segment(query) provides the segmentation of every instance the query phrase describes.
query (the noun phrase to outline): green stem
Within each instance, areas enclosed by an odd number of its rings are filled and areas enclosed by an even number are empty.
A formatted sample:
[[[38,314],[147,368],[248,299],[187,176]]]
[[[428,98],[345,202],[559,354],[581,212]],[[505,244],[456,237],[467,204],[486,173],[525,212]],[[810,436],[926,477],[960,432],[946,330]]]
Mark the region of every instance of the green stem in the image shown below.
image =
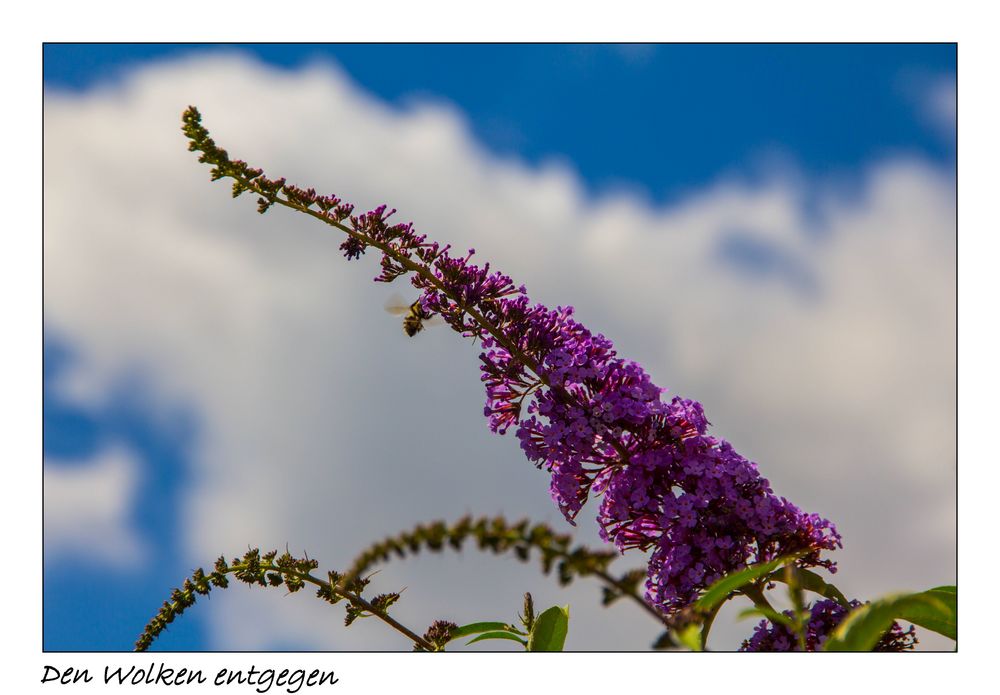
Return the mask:
[[[647,602],[640,596],[621,583],[612,576],[601,570],[596,570],[592,573],[619,591],[622,595],[627,596],[632,599],[638,604],[647,612],[669,628],[670,624],[668,619]]]
[[[776,612],[764,595],[761,587],[755,584],[750,584],[743,587],[741,593],[749,597],[756,607],[772,612]]]
[[[703,651],[706,651],[708,636],[714,621],[721,607],[725,601],[721,601],[714,606],[705,617],[703,623],[701,634],[701,646]]]

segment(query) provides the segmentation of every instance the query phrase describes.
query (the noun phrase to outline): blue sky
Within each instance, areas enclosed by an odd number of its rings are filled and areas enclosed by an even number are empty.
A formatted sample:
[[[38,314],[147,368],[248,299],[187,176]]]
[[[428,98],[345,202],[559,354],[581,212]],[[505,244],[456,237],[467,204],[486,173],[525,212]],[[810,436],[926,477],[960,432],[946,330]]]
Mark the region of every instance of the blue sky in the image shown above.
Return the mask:
[[[466,115],[477,139],[494,151],[536,163],[552,157],[566,158],[593,189],[618,186],[639,187],[653,199],[661,202],[731,171],[752,175],[769,153],[789,154],[808,173],[854,172],[875,158],[899,152],[915,152],[941,165],[954,160],[954,144],[941,136],[913,108],[923,86],[956,73],[956,47],[950,44],[740,45],[359,45],[317,46],[266,44],[238,46],[263,61],[292,71],[315,60],[336,60],[363,88],[398,107],[419,99],[449,100]],[[84,90],[120,77],[134,66],[193,51],[227,50],[231,47],[168,45],[97,45],[51,44],[45,46],[45,84],[54,88]]]
[[[804,224],[843,199],[859,198],[858,209],[877,207],[878,191],[895,190],[897,180],[874,186],[883,165],[916,168],[897,185],[908,191],[925,183],[949,201],[954,178],[954,124],[949,124],[948,95],[954,93],[956,54],[954,45],[732,45],[613,46],[455,45],[232,46],[51,44],[44,46],[47,162],[80,157],[73,139],[86,143],[88,128],[67,126],[91,104],[126,110],[130,102],[115,95],[142,95],[171,83],[156,68],[234,54],[251,57],[237,69],[208,62],[208,76],[276,66],[294,90],[316,64],[336,66],[348,86],[345,98],[395,115],[403,125],[427,106],[441,122],[469,130],[470,160],[499,168],[512,161],[544,188],[554,166],[557,187],[579,185],[581,201],[594,208],[621,199],[640,219],[679,218],[706,196],[726,199],[727,185],[769,204],[768,185],[788,181]],[[164,351],[186,349],[170,322],[151,313],[115,332],[90,313],[61,302],[58,288],[46,304],[44,443],[47,470],[87,467],[110,446],[127,452],[138,472],[127,515],[130,531],[147,550],[143,563],[96,563],[85,549],[62,545],[46,557],[44,647],[50,650],[126,650],[169,591],[198,563],[208,566],[222,548],[207,558],[191,542],[190,514],[206,472],[203,452],[228,451],[211,398],[172,393],[169,383],[178,376],[170,355],[155,351],[156,335],[166,335]],[[729,259],[760,286],[776,278],[793,301],[811,294],[818,304],[837,295],[821,265],[810,265],[822,253],[769,237],[750,213],[744,230],[731,220],[721,226],[714,258]],[[157,645],[164,649],[240,648],[244,644],[221,641],[209,623],[220,618],[198,606],[175,624]],[[640,352],[650,342],[626,315],[600,303],[601,277],[576,300]],[[728,407],[726,393],[686,376],[674,380],[715,397],[732,433],[747,429],[744,441],[767,450],[731,412],[741,411],[739,396]],[[72,284],[49,261],[64,239],[47,206],[47,282]],[[696,375],[697,360],[665,339],[663,366]],[[290,629],[265,645],[271,649],[317,648]],[[84,397],[67,385],[74,370],[97,383],[98,397]],[[202,178],[197,181],[220,211],[236,207]],[[552,280],[534,283],[553,296],[571,280],[552,271]],[[50,137],[49,113],[58,114],[62,135]],[[919,500],[928,477],[914,474],[914,496]],[[265,109],[280,109],[280,97],[266,96]],[[369,143],[373,157],[383,156],[376,138]],[[933,272],[950,273],[946,256]],[[234,104],[234,111],[255,109],[256,104]],[[112,172],[124,168],[108,155]],[[720,307],[737,302],[720,295]],[[232,228],[249,223],[233,217]],[[798,485],[792,468],[788,486]]]

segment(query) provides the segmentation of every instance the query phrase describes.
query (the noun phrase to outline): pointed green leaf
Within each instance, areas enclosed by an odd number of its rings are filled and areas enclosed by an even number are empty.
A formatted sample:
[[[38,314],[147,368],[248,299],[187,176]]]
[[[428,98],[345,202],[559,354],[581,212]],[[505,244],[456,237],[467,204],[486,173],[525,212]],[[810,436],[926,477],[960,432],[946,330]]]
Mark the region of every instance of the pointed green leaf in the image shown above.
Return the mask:
[[[907,620],[906,615],[917,616],[925,619],[929,622],[939,621],[946,624],[950,610],[947,604],[929,591],[916,594],[904,594],[887,597],[859,607],[850,612],[831,634],[824,646],[824,651],[871,651],[897,618]]]
[[[510,627],[508,624],[501,622],[478,622],[465,625],[458,628],[451,633],[450,640],[458,639],[465,636],[491,631],[509,631]]]
[[[523,645],[528,644],[516,634],[508,631],[491,631],[478,635],[465,644],[469,645],[480,641],[492,639],[503,639],[515,641]]]
[[[957,588],[953,586],[942,586],[927,591],[922,594],[939,601],[943,608],[933,606],[923,603],[904,606],[902,611],[896,617],[922,627],[938,633],[957,641]]]
[[[562,651],[568,631],[569,610],[567,606],[562,607],[554,606],[539,614],[528,638],[527,651]]]
[[[754,581],[771,573],[777,568],[786,563],[794,561],[799,555],[789,555],[764,563],[757,564],[722,578],[711,585],[695,603],[694,606],[701,611],[709,611],[727,599],[731,593]]]
[[[946,585],[944,586],[936,587],[927,591],[931,592],[937,592],[957,595],[957,587],[953,585]]]
[[[850,607],[850,603],[837,587],[825,581],[820,575],[807,569],[793,568],[794,578],[802,589],[816,593],[826,598],[834,600],[844,607]],[[782,568],[774,572],[768,577],[769,581],[773,581],[787,583],[786,569]]]

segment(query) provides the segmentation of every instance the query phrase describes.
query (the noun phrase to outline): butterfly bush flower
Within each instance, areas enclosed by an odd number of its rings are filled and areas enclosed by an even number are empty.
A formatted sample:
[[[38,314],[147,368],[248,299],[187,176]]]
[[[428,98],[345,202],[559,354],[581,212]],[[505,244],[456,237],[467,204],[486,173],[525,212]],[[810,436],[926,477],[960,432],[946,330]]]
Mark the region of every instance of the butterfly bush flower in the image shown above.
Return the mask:
[[[835,565],[819,555],[842,545],[834,525],[776,495],[755,466],[725,441],[707,434],[708,421],[700,403],[677,397],[667,399],[638,363],[618,357],[611,341],[576,322],[572,306],[551,308],[530,302],[524,286],[516,286],[509,276],[473,262],[474,249],[459,255],[415,232],[411,224],[390,224],[394,211],[381,206],[359,216],[336,196],[324,196],[267,178],[217,147],[200,123],[200,116],[194,108],[185,113],[185,131],[194,150],[203,152],[201,160],[215,165],[214,178],[233,177],[235,196],[247,190],[259,194],[258,208],[262,213],[277,202],[335,225],[349,236],[340,247],[347,259],[358,259],[371,247],[381,252],[379,282],[390,282],[407,274],[420,294],[421,315],[440,315],[455,331],[482,342],[481,376],[486,392],[485,415],[493,432],[501,435],[514,428],[527,459],[551,474],[551,496],[570,523],[592,495],[602,496],[598,517],[602,537],[622,550],[650,551],[645,595],[652,604],[667,614],[690,603],[704,587],[734,570],[796,552],[800,567],[821,566],[835,572]]]
[[[820,651],[828,637],[850,610],[863,605],[858,600],[851,601],[849,608],[833,600],[821,600],[813,604],[810,611],[810,617],[805,627],[805,651]],[[784,625],[776,625],[767,620],[762,620],[756,627],[753,635],[742,644],[740,651],[759,652],[779,652],[798,651],[800,647],[795,635]],[[895,652],[912,650],[917,643],[914,626],[905,630],[896,621],[874,647],[872,651]],[[790,610],[783,613],[791,618],[793,614]]]

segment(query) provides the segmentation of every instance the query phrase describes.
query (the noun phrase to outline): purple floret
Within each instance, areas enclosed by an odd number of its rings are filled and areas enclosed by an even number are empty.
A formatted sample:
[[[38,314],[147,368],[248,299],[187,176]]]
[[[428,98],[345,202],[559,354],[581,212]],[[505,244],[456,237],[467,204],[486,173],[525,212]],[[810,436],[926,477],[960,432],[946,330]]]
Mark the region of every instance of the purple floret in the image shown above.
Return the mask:
[[[810,618],[806,626],[805,635],[805,651],[820,651],[829,636],[849,611],[862,605],[858,600],[850,601],[850,609],[832,600],[822,600],[812,604]],[[786,626],[773,624],[768,620],[763,620],[756,627],[753,635],[743,643],[739,651],[758,652],[776,652],[799,651],[800,646],[796,637]],[[895,652],[912,650],[918,642],[913,625],[906,630],[895,621],[891,627],[880,639],[872,651]],[[784,611],[785,616],[792,617],[792,611]]]

